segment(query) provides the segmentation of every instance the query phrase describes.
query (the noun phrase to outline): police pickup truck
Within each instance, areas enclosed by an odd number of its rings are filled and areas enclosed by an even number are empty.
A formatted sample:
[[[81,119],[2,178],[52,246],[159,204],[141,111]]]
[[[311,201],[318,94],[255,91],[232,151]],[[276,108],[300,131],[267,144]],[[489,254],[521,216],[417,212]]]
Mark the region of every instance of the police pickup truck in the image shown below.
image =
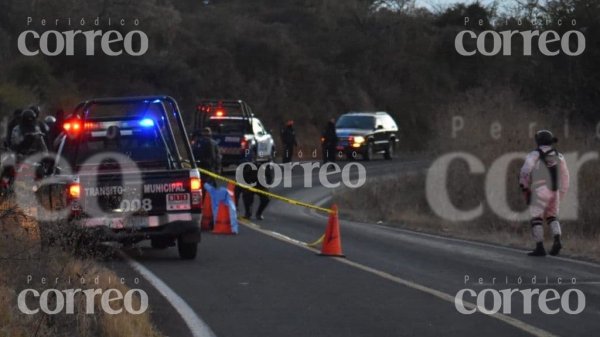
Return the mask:
[[[65,189],[67,210],[72,223],[95,236],[98,241],[112,241],[129,244],[149,239],[153,248],[166,248],[177,244],[179,255],[182,259],[195,259],[200,238],[200,219],[202,194],[200,174],[195,162],[178,106],[175,100],[166,96],[91,99],[80,104],[64,122],[62,135],[56,140],[58,151],[53,172],[53,179]]]
[[[275,146],[273,137],[266,129],[262,123],[253,113],[249,105],[241,100],[228,100],[206,99],[201,101],[197,107],[192,134],[198,138],[203,128],[207,127],[211,129],[213,138],[218,144],[222,156],[220,164],[224,167],[232,165],[237,165],[244,161],[252,161],[259,162],[272,160],[275,156]]]

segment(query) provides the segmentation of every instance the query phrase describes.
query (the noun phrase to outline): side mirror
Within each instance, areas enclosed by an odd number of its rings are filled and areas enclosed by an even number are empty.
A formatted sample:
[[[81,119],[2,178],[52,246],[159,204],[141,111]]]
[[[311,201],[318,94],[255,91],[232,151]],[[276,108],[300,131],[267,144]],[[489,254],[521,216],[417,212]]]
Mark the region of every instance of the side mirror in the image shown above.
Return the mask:
[[[383,126],[381,125],[379,125],[375,128],[378,130],[383,129]]]

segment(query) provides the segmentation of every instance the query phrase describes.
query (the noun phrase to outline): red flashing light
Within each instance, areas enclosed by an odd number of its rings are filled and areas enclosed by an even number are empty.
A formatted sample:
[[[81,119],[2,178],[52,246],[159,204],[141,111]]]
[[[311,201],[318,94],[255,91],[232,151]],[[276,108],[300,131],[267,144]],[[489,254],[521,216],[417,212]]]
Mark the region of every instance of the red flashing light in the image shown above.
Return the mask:
[[[82,130],[82,125],[80,121],[76,120],[71,120],[73,121],[68,121],[63,124],[63,129],[68,133],[77,133]]]
[[[84,129],[89,130],[98,128],[98,123],[89,122],[85,122],[87,123],[84,123]]]
[[[220,117],[224,116],[225,113],[223,109],[218,109],[215,111],[215,115],[218,117]]]
[[[211,111],[211,106],[207,105],[199,105],[197,108],[198,111],[205,113],[210,113]]]

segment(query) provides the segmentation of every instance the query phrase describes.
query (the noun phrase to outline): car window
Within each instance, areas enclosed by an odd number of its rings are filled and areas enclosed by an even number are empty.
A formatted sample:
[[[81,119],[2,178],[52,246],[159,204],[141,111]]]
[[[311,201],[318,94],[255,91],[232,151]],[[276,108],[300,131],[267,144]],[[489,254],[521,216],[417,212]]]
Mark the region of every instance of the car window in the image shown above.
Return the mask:
[[[211,118],[208,123],[208,126],[214,134],[239,134],[245,132],[245,128],[247,121],[240,119]]]
[[[342,115],[336,123],[336,128],[351,128],[358,129],[371,130],[375,128],[375,119],[373,116],[351,115]]]
[[[167,169],[172,168],[168,158],[173,158],[173,144],[169,144],[170,137],[164,136],[165,129],[160,127],[158,123],[150,125],[131,128],[118,128],[119,137],[107,138],[107,131],[102,124],[114,124],[123,126],[126,122],[117,122],[100,123],[88,122],[86,128],[79,137],[66,143],[63,152],[73,166],[81,170],[83,163],[94,166],[104,163],[106,158],[96,156],[108,152],[117,152],[128,157],[138,165],[140,169]],[[101,160],[98,162],[92,159]]]

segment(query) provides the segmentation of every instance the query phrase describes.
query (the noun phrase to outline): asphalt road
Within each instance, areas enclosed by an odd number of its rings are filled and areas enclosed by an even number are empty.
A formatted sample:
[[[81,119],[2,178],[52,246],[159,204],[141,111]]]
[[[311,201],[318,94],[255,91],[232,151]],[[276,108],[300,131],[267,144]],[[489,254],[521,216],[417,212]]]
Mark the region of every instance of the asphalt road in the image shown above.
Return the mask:
[[[274,200],[262,221],[251,220],[258,226],[241,226],[238,236],[218,236],[207,234],[203,237],[199,257],[194,261],[179,261],[175,249],[160,251],[145,249],[129,252],[132,258],[147,268],[177,293],[217,336],[512,336],[593,336],[600,330],[600,265],[561,258],[530,258],[522,251],[498,246],[434,236],[373,224],[358,223],[341,219],[342,246],[347,259],[321,257],[294,241],[312,242],[323,233],[327,220],[323,215]],[[580,314],[570,315],[562,311],[554,316],[541,313],[534,296],[532,314],[524,314],[522,297],[518,293],[512,296],[512,313],[507,315],[463,314],[458,312],[453,301],[456,293],[465,287],[479,292],[487,288],[504,289],[553,288],[561,293],[570,288],[580,289],[585,295],[585,309]],[[142,284],[149,292],[153,315],[160,329],[170,336],[186,336],[191,335],[182,320],[162,297],[147,284]],[[276,188],[277,193],[305,201],[327,204],[331,191],[319,185],[309,189],[301,187],[302,176],[294,175],[294,188]],[[392,161],[375,161],[367,164],[367,177],[391,174],[400,170],[423,170],[428,165],[422,161],[405,158]],[[112,266],[124,273],[133,273],[122,261],[111,261]],[[486,298],[486,308],[492,308],[491,295]],[[571,296],[570,306],[575,309],[576,303]],[[531,284],[532,276],[536,276],[536,285]],[[467,297],[468,302],[476,302],[474,298]],[[576,277],[576,286],[569,283]],[[559,276],[564,284],[557,284]],[[465,284],[466,274],[471,279]]]

